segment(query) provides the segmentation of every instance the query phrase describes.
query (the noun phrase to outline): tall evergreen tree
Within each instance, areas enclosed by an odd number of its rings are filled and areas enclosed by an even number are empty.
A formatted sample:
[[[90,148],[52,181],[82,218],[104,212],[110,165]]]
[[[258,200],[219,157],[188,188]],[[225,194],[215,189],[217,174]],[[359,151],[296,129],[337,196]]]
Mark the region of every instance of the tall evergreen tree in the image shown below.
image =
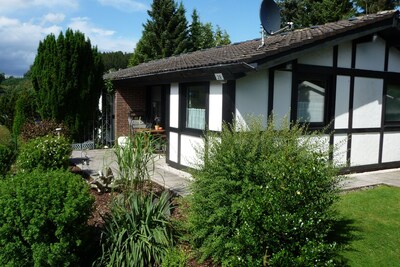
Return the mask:
[[[192,16],[192,22],[190,26],[190,28],[189,43],[191,47],[191,51],[194,51],[199,50],[203,48],[203,42],[202,38],[203,26],[201,22],[196,9],[194,9],[191,18]]]
[[[356,13],[351,0],[278,0],[277,2],[279,7],[281,8],[282,21],[283,25],[287,22],[293,22],[295,27],[298,28],[308,27],[314,25],[320,25],[325,23],[337,21],[353,15]]]
[[[227,30],[222,31],[222,30],[218,24],[214,35],[214,39],[215,46],[218,46],[227,45],[231,43],[229,35],[226,31]]]
[[[391,10],[395,8],[400,6],[400,0],[354,0],[356,6],[360,8],[361,9],[361,13],[366,14],[370,14],[385,10]]]
[[[69,128],[73,137],[77,141],[81,141],[91,135],[97,115],[97,110],[99,98],[104,84],[102,77],[104,69],[100,54],[98,53],[97,48],[93,48],[89,39],[86,40],[84,34],[67,29],[65,36],[61,32],[57,39],[52,33],[39,43],[38,52],[31,70],[31,77],[34,88],[37,94],[38,108],[38,112],[42,119],[54,119],[60,122],[64,122]]]
[[[200,19],[196,9],[192,12],[192,22],[189,26],[185,16],[186,10],[181,2],[178,6],[174,0],[153,0],[152,8],[148,12],[150,19],[143,25],[144,29],[141,38],[137,44],[133,54],[129,62],[129,66],[134,66],[151,60],[158,59],[180,54],[185,52],[189,52],[212,47],[218,45],[230,44],[229,36],[225,31],[223,32],[219,27],[214,34],[212,23],[207,23],[203,24]]]
[[[189,28],[190,35],[189,36],[189,42],[191,46],[190,51],[193,51],[210,48],[216,46],[225,45],[230,44],[230,40],[229,36],[226,31],[223,32],[221,28],[217,25],[215,32],[214,33],[213,27],[211,23],[205,23],[203,24],[200,20],[199,16],[195,8],[192,14],[192,22]]]
[[[178,8],[174,0],[154,0],[148,13],[151,18],[145,23],[142,36],[138,43],[130,60],[129,65],[132,66],[155,59],[158,59],[175,55],[188,51],[188,30],[187,21],[185,15],[185,9],[181,3]]]

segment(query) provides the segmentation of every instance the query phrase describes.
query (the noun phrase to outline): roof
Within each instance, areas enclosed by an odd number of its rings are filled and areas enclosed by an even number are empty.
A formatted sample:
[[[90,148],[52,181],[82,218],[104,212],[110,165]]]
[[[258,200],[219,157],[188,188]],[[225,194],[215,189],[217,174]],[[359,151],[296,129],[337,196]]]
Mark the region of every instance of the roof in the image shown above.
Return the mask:
[[[287,55],[294,51],[302,50],[325,43],[334,41],[347,36],[355,37],[361,37],[365,35],[395,27],[398,28],[398,22],[399,12],[394,10],[392,11],[386,11],[375,14],[367,15],[311,27],[271,36],[265,39],[265,45],[260,48],[261,40],[257,39],[188,53],[159,60],[155,60],[132,67],[107,74],[104,77],[111,80],[142,79],[162,75],[164,76],[172,73],[192,71],[200,69],[213,68],[231,68],[233,73],[253,69],[250,64],[259,63],[263,63],[283,55]]]

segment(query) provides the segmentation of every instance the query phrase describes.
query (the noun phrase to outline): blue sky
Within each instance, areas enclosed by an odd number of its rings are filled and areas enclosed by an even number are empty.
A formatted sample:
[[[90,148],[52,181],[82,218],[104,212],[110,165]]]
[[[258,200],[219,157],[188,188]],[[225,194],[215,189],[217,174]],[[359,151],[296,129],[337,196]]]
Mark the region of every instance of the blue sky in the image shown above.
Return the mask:
[[[132,52],[142,33],[143,25],[148,18],[147,12],[153,0],[12,0],[0,0],[0,71],[8,75],[21,76],[27,71],[34,60],[39,42],[51,33],[58,35],[60,31],[64,31],[69,28],[83,32],[100,51],[115,51]],[[232,41],[237,42],[258,38],[260,34],[259,6],[262,0],[182,0],[189,20],[193,9],[196,8],[202,22],[210,22],[214,25],[218,25],[229,33]]]

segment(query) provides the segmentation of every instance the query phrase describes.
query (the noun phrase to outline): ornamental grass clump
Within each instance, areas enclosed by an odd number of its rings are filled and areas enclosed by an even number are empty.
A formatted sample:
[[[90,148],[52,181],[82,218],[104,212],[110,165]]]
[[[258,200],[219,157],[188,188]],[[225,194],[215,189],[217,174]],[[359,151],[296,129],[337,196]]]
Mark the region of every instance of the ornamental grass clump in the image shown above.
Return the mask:
[[[150,173],[154,171],[155,149],[157,140],[154,139],[152,135],[144,132],[138,132],[128,138],[124,144],[116,146],[115,152],[118,165],[118,172],[119,180],[116,182],[126,191],[133,190],[135,191],[143,189],[144,182],[150,181]]]
[[[29,173],[20,173],[6,178],[0,181],[0,266],[79,266],[79,255],[84,248],[84,237],[87,230],[87,221],[91,213],[93,201],[87,184],[78,176],[63,170],[44,172],[36,170]]]
[[[337,170],[329,161],[329,150],[324,143],[322,135],[317,133],[305,135],[307,129],[298,125],[281,125],[278,131],[272,118],[265,129],[260,120],[252,119],[252,122],[245,126],[238,123],[224,125],[221,134],[206,133],[204,140],[206,146],[199,150],[203,162],[198,164],[197,169],[193,172],[194,182],[189,203],[188,230],[193,247],[199,252],[200,260],[210,258],[223,266],[301,266],[334,265],[337,245],[327,239],[335,216],[331,207],[337,198]]]
[[[135,266],[139,267],[156,266],[160,266],[162,259],[166,253],[173,245],[173,234],[171,224],[169,219],[171,207],[170,198],[168,192],[163,192],[159,198],[152,194],[143,194],[135,192],[128,194],[121,194],[114,199],[111,208],[111,214],[105,218],[105,229],[103,235],[103,254],[96,264],[99,266],[111,266],[115,267],[122,266]]]
[[[16,161],[17,169],[18,172],[28,172],[38,168],[43,170],[47,170],[63,168],[66,169],[69,164],[69,159],[72,149],[69,141],[62,136],[59,137],[55,136],[45,136],[43,137],[39,137],[22,144]]]

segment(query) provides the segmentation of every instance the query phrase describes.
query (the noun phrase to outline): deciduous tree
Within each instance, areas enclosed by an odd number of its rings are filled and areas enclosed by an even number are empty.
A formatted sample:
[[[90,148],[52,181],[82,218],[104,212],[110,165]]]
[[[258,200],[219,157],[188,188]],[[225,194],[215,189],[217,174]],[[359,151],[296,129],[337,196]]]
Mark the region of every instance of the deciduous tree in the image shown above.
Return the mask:
[[[380,11],[387,10],[391,10],[395,8],[396,7],[400,6],[400,0],[354,0],[355,3],[359,8],[363,14],[367,14],[376,13]]]
[[[294,23],[295,28],[299,28],[308,27],[314,25],[320,25],[325,23],[337,21],[344,18],[352,16],[356,13],[351,0],[277,0],[278,4],[281,9],[282,21],[283,23],[290,22]]]

